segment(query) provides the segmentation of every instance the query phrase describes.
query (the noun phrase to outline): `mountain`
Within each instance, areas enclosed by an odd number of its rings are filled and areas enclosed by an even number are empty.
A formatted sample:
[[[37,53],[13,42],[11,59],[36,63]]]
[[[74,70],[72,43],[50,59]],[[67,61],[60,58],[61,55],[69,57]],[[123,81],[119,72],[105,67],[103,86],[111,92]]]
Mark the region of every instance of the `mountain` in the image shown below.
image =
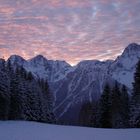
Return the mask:
[[[69,64],[64,61],[60,61],[56,60],[56,61],[51,60],[47,60],[46,58],[41,55],[39,55],[29,60],[26,60],[24,59],[20,56],[16,55],[12,55],[8,60],[9,61],[16,67],[17,66],[22,66],[28,71],[32,72],[32,74],[37,78],[41,78],[46,79],[50,82],[48,83],[53,83],[59,80],[65,76],[67,74],[71,67]]]
[[[114,61],[109,69],[110,73],[111,76],[112,74],[112,78],[116,80],[120,83],[125,85],[129,88],[131,89],[132,87],[133,76],[135,69],[136,64],[140,58],[140,45],[136,44],[137,43],[133,43],[129,45],[128,46],[124,51],[121,56],[120,56]]]
[[[122,54],[116,58],[116,60],[99,61],[97,60],[89,60],[83,61],[73,67],[64,61],[59,61],[47,60],[44,56],[39,55],[31,59],[26,61],[22,57],[14,55],[9,58],[8,61],[11,61],[14,66],[22,65],[27,71],[31,71],[36,78],[43,78],[48,80],[51,89],[54,94],[55,100],[55,105],[54,110],[60,120],[68,122],[70,119],[73,123],[77,122],[79,111],[81,106],[84,102],[97,100],[100,96],[104,87],[107,82],[111,85],[116,81],[121,84],[126,85],[130,92],[132,88],[133,76],[135,69],[136,64],[140,58],[140,45],[136,44],[137,43],[133,43],[127,46]]]

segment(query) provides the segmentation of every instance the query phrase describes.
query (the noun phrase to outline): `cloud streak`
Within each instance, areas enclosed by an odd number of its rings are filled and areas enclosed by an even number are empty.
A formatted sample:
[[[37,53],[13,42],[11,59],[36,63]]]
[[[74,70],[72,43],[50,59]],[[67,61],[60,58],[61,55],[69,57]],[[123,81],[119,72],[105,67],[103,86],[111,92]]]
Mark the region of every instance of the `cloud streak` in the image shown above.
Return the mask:
[[[140,0],[93,0],[95,1],[87,0],[22,0],[0,0],[0,57],[4,57],[6,58],[13,54],[17,54],[22,56],[27,59],[28,59],[38,54],[42,54],[49,59],[56,59],[65,60],[71,64],[75,64],[82,60],[93,59],[98,59],[102,60],[109,59],[114,59],[129,43],[134,42],[140,43],[140,16],[139,12],[140,8]]]

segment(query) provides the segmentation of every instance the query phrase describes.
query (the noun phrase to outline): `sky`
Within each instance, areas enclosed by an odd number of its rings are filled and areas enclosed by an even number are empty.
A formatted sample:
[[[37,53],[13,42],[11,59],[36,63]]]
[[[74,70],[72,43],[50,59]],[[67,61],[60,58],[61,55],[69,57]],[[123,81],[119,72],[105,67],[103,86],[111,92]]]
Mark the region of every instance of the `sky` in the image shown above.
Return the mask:
[[[44,56],[48,59],[59,60],[64,60],[73,65],[83,60],[100,59],[98,60],[114,59],[121,54],[125,47],[129,44],[135,42],[140,44],[140,0],[0,0],[0,57],[4,57],[6,59],[11,55],[16,54],[28,59],[40,54]]]

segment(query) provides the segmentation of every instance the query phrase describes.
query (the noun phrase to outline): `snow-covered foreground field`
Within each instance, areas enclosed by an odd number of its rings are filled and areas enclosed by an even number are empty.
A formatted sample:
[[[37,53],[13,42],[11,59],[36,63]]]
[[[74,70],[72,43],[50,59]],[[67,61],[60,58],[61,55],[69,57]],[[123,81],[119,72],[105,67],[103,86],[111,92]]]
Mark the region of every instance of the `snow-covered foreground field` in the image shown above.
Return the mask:
[[[100,129],[92,128],[80,127],[64,126],[54,125],[31,122],[11,121],[6,121],[4,122],[0,121],[0,140],[140,140],[140,129],[115,129]]]

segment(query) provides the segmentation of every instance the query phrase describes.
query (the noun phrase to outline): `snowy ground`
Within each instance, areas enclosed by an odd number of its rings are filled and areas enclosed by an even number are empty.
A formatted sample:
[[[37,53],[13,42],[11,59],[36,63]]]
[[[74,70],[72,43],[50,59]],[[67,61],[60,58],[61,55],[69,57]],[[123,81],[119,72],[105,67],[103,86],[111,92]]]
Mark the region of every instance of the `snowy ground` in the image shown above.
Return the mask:
[[[115,129],[98,129],[94,128],[78,127],[66,126],[52,125],[39,123],[31,122],[12,121],[8,121],[4,122],[0,121],[0,140],[140,140],[140,129]]]

